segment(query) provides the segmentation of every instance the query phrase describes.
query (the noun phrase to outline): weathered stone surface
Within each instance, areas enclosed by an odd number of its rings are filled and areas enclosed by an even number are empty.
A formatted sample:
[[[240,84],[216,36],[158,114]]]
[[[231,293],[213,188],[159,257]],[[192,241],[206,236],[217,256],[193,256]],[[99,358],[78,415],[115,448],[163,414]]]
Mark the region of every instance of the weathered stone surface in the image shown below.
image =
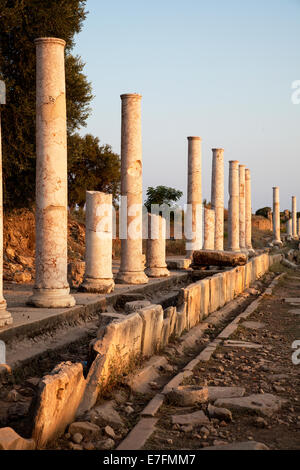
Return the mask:
[[[33,436],[38,448],[43,448],[46,444],[62,434],[68,425],[73,422],[79,405],[82,399],[86,384],[83,374],[82,364],[74,364],[67,362],[59,365],[48,375],[43,378],[40,382],[38,390],[38,394],[37,411],[35,417]]]
[[[200,280],[201,288],[201,316],[202,318],[206,318],[211,311],[210,302],[210,284],[209,279],[205,279],[201,281]]]
[[[186,246],[187,258],[191,258],[194,250],[198,250],[202,248],[202,155],[201,138],[197,136],[190,136],[188,139],[188,174],[187,197],[188,206],[187,211],[187,220]]]
[[[262,415],[271,416],[282,407],[285,402],[286,401],[271,394],[263,394],[261,395],[252,395],[247,397],[237,398],[233,398],[219,399],[214,403],[218,407],[225,407],[234,411],[245,412],[254,412],[258,413]]]
[[[114,429],[118,429],[124,427],[124,422],[119,414],[114,408],[115,403],[110,401],[99,405],[89,412],[89,417],[92,423],[96,424],[101,427],[108,425],[112,426]]]
[[[209,386],[208,389],[208,396],[210,401],[214,401],[220,398],[225,398],[240,397],[244,396],[246,391],[245,388],[241,387],[221,387]]]
[[[252,321],[246,321],[241,324],[243,327],[256,330],[264,328],[266,325],[264,323]]]
[[[133,313],[139,310],[149,306],[151,305],[151,302],[146,300],[140,300],[142,301],[137,301],[129,302],[125,304],[125,312],[128,313]]]
[[[154,417],[159,410],[162,405],[164,401],[164,395],[162,394],[158,394],[154,396],[154,397],[148,404],[144,410],[142,411],[141,416],[146,417]]]
[[[145,393],[149,392],[149,384],[154,381],[158,378],[160,374],[159,370],[165,365],[167,364],[167,359],[163,356],[153,356],[145,363],[140,371],[136,371],[133,376],[129,376],[127,382],[130,388],[134,391],[140,393]]]
[[[225,450],[232,451],[236,450],[239,451],[262,450],[269,450],[269,449],[265,444],[253,441],[245,441],[247,442],[243,442],[216,446],[207,447],[200,450],[211,450],[218,451],[216,450],[227,451]]]
[[[195,251],[193,255],[193,266],[218,266],[233,267],[238,266],[245,265],[247,261],[247,256],[244,254],[239,252],[223,251],[218,251],[203,250],[199,251]]]
[[[69,433],[73,436],[79,433],[80,434],[85,438],[91,438],[100,433],[100,428],[98,425],[88,422],[73,422],[69,427]]]
[[[225,408],[213,406],[210,403],[208,406],[208,413],[210,418],[216,418],[222,421],[231,422],[232,420],[232,415],[231,411]]]
[[[201,282],[198,282],[187,287],[187,288],[183,289],[184,293],[184,300],[187,305],[187,328],[190,329],[197,325],[201,319],[201,295],[202,287]]]
[[[102,385],[101,381],[103,368],[105,364],[106,358],[105,354],[104,357],[98,353],[90,368],[86,381],[86,386],[82,400],[77,411],[77,416],[79,416],[86,411],[90,410],[95,404],[99,394],[101,384]]]
[[[169,402],[175,405],[184,407],[185,406],[192,406],[197,403],[204,403],[208,401],[208,387],[186,386],[180,386],[170,391],[167,395]]]
[[[161,305],[153,305],[144,308],[138,312],[142,320],[143,324],[142,340],[141,351],[143,356],[149,357],[158,351],[160,345],[161,337],[161,332],[163,324],[163,318],[164,314]]]
[[[292,310],[291,310],[287,313],[291,314],[300,315],[300,309],[294,309]]]
[[[197,411],[197,412],[189,414],[183,415],[178,415],[172,416],[172,422],[173,424],[186,425],[191,425],[193,426],[209,424],[209,420],[203,411]]]
[[[224,342],[224,346],[227,347],[238,348],[261,349],[263,346],[259,344],[248,342],[242,341],[228,340]]]
[[[191,264],[191,259],[183,258],[175,260],[176,259],[168,260],[167,261],[167,265],[168,269],[173,270],[187,270],[190,268]]]
[[[214,312],[218,310],[220,306],[220,281],[219,277],[216,275],[210,278],[210,313]]]
[[[32,439],[24,439],[16,433],[13,429],[9,428],[2,428],[0,431],[0,450],[8,451],[17,450],[35,450],[35,441]]]
[[[215,214],[215,235],[214,237],[215,241],[214,245],[214,249],[222,251],[224,248],[224,149],[218,148],[212,150],[213,154],[212,171],[211,198],[212,209],[214,210]]]
[[[118,446],[117,450],[138,450],[144,447],[147,441],[151,436],[155,430],[155,427],[158,420],[154,418],[142,418],[120,445]]]
[[[138,313],[134,313],[126,316],[119,320],[115,320],[105,327],[99,330],[98,335],[98,339],[94,345],[94,349],[98,354],[107,356],[103,365],[102,371],[100,379],[103,386],[105,386],[113,369],[115,374],[116,374],[125,372],[124,371],[134,357],[141,355],[142,349],[143,325],[142,319]]]

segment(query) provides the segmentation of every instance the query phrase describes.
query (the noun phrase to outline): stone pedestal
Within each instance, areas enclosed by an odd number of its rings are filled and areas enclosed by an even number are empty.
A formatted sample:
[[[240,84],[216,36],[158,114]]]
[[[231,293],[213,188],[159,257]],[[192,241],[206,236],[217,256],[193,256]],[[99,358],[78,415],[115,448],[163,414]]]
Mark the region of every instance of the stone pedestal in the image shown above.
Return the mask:
[[[64,49],[65,43],[62,39],[50,38],[40,38],[35,41],[37,58],[37,71],[36,82],[37,86],[36,101],[36,230],[36,279],[33,294],[28,302],[37,307],[54,308],[71,307],[75,305],[75,300],[70,294],[70,290],[67,280],[67,141]]]
[[[149,277],[154,278],[166,277],[170,276],[170,272],[167,268],[166,259],[166,222],[165,218],[155,214],[148,214],[148,228],[147,251],[147,259],[146,264],[147,266],[146,273]]]
[[[245,195],[245,172],[246,168],[245,165],[239,165],[239,242],[241,251],[246,251],[246,216]]]
[[[297,200],[295,196],[293,196],[292,199],[292,236],[294,239],[298,239],[297,226]]]
[[[251,180],[251,174],[249,169],[246,169],[245,172],[245,236],[246,248],[249,252],[249,250],[253,250],[252,245],[252,203]]]
[[[121,96],[122,104],[121,154],[121,187],[122,203],[121,201],[122,225],[125,219],[126,228],[122,228],[123,233],[121,243],[121,263],[119,272],[116,279],[116,283],[127,284],[145,284],[149,281],[144,271],[144,264],[142,254],[142,147],[141,124],[141,96],[137,94],[125,94]],[[126,205],[127,198],[127,208],[124,208],[124,204]]]
[[[211,200],[212,208],[215,212],[215,250],[221,251],[224,250],[224,149],[212,149],[213,155],[212,172],[211,195]]]
[[[13,320],[10,312],[7,311],[7,305],[6,301],[3,296],[3,197],[2,174],[2,147],[1,124],[1,108],[0,111],[0,327],[4,327],[13,323]]]
[[[202,248],[202,162],[201,139],[200,137],[188,137],[188,183],[187,190],[188,198],[187,200],[188,206],[187,210],[188,214],[187,220],[188,224],[186,236],[187,240],[186,251],[186,257],[191,259],[193,255],[193,252]]]
[[[230,161],[229,163],[230,167],[229,172],[229,202],[228,225],[228,247],[229,251],[233,251],[237,252],[240,251],[239,240],[239,161]]]
[[[81,290],[92,293],[98,293],[105,294],[114,291],[114,283],[112,269],[112,195],[99,192],[94,192],[88,191],[86,195],[86,236],[85,275]]]
[[[273,190],[273,221],[274,239],[273,243],[276,244],[282,244],[280,232],[280,200],[279,187],[274,187]]]
[[[214,250],[215,248],[215,211],[207,208],[205,208],[204,211],[204,244],[203,249],[206,250]]]

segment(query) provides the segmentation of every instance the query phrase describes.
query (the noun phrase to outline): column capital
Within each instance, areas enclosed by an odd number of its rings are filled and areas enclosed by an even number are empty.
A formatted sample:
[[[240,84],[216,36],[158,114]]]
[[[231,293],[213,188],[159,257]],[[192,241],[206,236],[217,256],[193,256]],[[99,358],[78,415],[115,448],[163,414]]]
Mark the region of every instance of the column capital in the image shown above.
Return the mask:
[[[212,151],[215,152],[219,151],[224,152],[224,148],[212,148]]]
[[[120,95],[121,100],[128,99],[132,99],[141,100],[142,96],[142,95],[135,93],[128,93]]]
[[[186,138],[189,140],[193,140],[202,141],[202,138],[198,136],[190,136]]]
[[[42,37],[34,40],[35,45],[44,44],[57,44],[62,46],[65,47],[66,43],[66,41],[62,39],[58,38],[48,37]]]

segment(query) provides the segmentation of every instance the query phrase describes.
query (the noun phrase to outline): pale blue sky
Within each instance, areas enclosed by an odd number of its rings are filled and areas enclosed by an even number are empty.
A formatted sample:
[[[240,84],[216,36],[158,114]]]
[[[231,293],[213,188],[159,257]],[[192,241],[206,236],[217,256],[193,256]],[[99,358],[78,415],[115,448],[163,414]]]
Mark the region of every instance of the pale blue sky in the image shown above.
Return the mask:
[[[292,195],[298,196],[298,209],[300,212],[300,106],[291,103],[292,82],[300,79],[300,0],[111,0],[107,2],[99,0],[87,0],[89,14],[82,31],[77,38],[75,51],[86,63],[85,72],[92,83],[95,97],[92,106],[93,112],[83,133],[89,132],[99,137],[103,143],[111,144],[115,152],[120,152],[120,94],[130,92],[142,93],[143,165],[143,188],[163,184],[183,190],[186,196],[187,174],[187,135],[200,135],[203,140],[203,196],[210,200],[211,147],[225,148],[225,166],[226,180],[225,193],[226,207],[228,196],[227,187],[228,161],[237,159],[252,170],[253,210],[272,203],[272,186],[280,185],[282,208],[290,208]]]

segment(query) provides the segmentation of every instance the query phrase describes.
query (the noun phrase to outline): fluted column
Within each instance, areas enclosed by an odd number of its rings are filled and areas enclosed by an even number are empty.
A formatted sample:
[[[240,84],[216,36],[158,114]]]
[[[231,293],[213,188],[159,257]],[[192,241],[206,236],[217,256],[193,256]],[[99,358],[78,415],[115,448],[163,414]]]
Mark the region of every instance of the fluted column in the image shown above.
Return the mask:
[[[122,106],[121,153],[121,191],[122,199],[121,206],[122,222],[127,226],[122,228],[123,232],[121,242],[121,265],[116,280],[117,283],[128,284],[146,284],[148,279],[144,272],[144,263],[142,255],[142,146],[141,123],[141,95],[135,94],[121,94]],[[125,207],[127,198],[127,208]]]
[[[297,200],[295,196],[293,196],[292,199],[292,236],[295,240],[296,239],[298,238],[297,229]]]
[[[192,258],[193,251],[202,249],[202,172],[202,160],[201,137],[188,137],[188,185],[187,189],[188,199],[187,198],[188,205],[187,209],[188,215],[186,219],[188,224],[186,236],[187,240],[186,253],[187,258]]]
[[[281,244],[282,243],[281,239],[280,228],[280,196],[279,187],[274,187],[273,190],[273,221],[274,239],[273,243]]]
[[[64,54],[65,41],[55,38],[40,38],[35,41],[37,66],[36,71],[36,82],[37,86],[36,95],[36,183],[36,277],[34,291],[29,303],[39,307],[57,308],[62,307],[70,307],[75,305],[75,299],[71,296],[67,278],[67,133]]]
[[[86,191],[86,237],[85,242],[86,246],[85,263],[85,275],[81,290],[92,293],[111,293],[114,289],[114,283],[112,269],[112,195],[101,192]]]
[[[147,265],[146,274],[150,277],[157,278],[170,276],[170,273],[167,268],[166,259],[166,219],[156,214],[148,214],[148,228],[147,251]]]
[[[245,172],[245,236],[246,246],[247,250],[252,250],[252,201],[251,178],[251,173],[249,169],[246,169]]]
[[[215,250],[224,250],[224,149],[218,148],[220,149],[212,149],[213,155],[212,173],[211,194],[211,200],[212,208],[215,212]]]
[[[1,105],[0,108],[0,327],[4,327],[13,323],[13,320],[10,312],[7,311],[7,304],[5,300],[3,294],[3,194],[2,171],[2,146],[1,123]],[[1,90],[2,94],[0,92],[0,105],[5,104],[5,90]]]
[[[239,161],[230,161],[229,163],[230,167],[229,172],[229,203],[228,226],[228,250],[237,252],[240,251],[239,240]]]
[[[246,224],[245,191],[245,169],[246,169],[245,165],[239,165],[239,240],[240,248],[242,251],[246,249]]]
[[[204,211],[204,244],[203,249],[206,250],[214,250],[215,248],[215,211],[207,208],[205,208]]]

